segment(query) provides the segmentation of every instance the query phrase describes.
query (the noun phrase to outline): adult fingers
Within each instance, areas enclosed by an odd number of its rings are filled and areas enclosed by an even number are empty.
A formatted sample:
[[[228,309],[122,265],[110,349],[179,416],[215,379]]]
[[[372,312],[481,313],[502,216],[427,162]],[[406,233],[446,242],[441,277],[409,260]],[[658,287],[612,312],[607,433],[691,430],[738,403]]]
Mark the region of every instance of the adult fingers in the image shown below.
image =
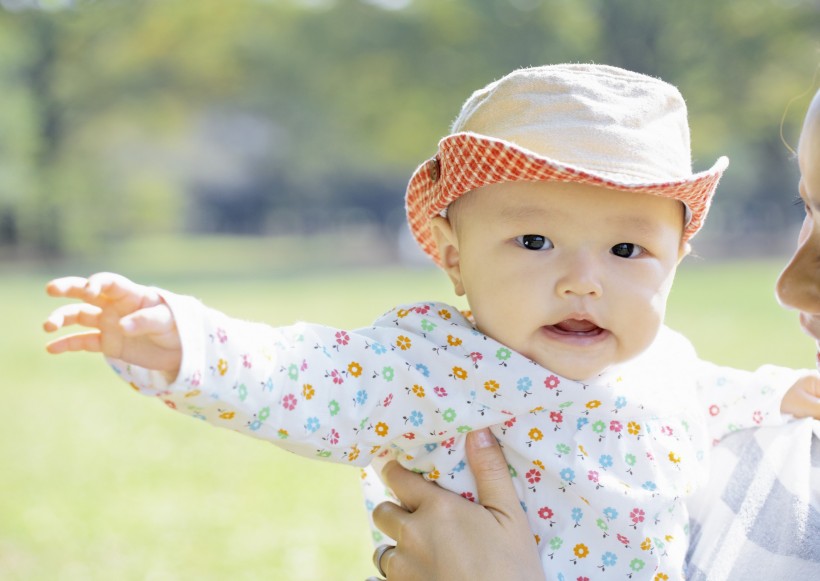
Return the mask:
[[[98,327],[100,310],[98,307],[82,303],[75,303],[61,306],[54,310],[47,318],[43,325],[44,330],[48,332],[54,332],[65,327],[76,324],[87,327]]]
[[[476,480],[479,502],[487,508],[499,511],[509,516],[516,515],[520,508],[520,503],[517,497],[506,459],[500,446],[488,428],[469,432],[467,439],[467,456],[469,464]]]
[[[401,532],[406,525],[407,519],[411,516],[409,512],[395,503],[390,501],[385,501],[376,506],[372,514],[373,521],[377,528],[391,538],[398,540],[402,537]]]
[[[403,506],[411,512],[415,511],[422,501],[429,502],[434,495],[445,493],[440,487],[423,479],[423,477],[402,467],[395,461],[389,461],[381,471],[381,477],[384,482],[400,500]]]

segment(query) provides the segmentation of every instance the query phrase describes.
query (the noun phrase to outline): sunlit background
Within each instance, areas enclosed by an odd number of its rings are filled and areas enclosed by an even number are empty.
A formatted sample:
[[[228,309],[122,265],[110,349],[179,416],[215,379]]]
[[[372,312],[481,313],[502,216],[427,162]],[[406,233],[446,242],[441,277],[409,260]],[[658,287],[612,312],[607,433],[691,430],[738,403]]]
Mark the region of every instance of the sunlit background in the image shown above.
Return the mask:
[[[301,318],[346,327],[364,326],[394,303],[427,299],[454,300],[445,280],[417,252],[404,227],[403,189],[414,168],[431,155],[470,92],[522,65],[596,61],[659,76],[680,87],[689,107],[695,171],[709,168],[720,154],[732,158],[704,230],[694,241],[695,256],[683,266],[670,308],[669,322],[689,334],[704,356],[748,368],[765,362],[812,366],[812,348],[800,333],[793,315],[777,308],[772,292],[773,281],[793,245],[803,208],[794,205],[798,172],[793,152],[820,58],[820,4],[815,0],[370,0],[0,0],[0,508],[0,578],[28,580],[363,579],[374,572],[354,471],[292,457],[262,443],[194,423],[124,389],[96,356],[46,357],[40,323],[54,305],[41,291],[49,277],[108,270],[198,296],[229,313],[282,325]]]

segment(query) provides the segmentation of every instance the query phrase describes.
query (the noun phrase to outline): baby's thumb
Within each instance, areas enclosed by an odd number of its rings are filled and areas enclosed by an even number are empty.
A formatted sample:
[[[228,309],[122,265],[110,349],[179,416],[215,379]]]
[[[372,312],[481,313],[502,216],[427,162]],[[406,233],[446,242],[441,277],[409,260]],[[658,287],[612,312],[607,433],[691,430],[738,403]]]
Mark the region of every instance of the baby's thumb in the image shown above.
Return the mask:
[[[476,480],[479,502],[485,507],[497,510],[508,515],[512,515],[514,510],[520,510],[520,503],[517,497],[509,471],[508,465],[500,446],[489,429],[485,428],[468,433],[467,444],[467,455],[470,466]]]

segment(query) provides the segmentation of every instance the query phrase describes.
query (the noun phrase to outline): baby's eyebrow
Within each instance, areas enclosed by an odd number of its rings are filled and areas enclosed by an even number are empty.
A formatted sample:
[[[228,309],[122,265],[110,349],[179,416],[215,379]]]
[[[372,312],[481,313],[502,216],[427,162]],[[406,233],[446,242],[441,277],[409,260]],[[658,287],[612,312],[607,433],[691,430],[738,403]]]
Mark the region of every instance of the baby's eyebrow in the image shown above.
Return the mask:
[[[551,218],[554,220],[564,215],[562,211],[554,211],[548,208],[536,205],[514,205],[510,206],[503,206],[497,218],[506,222],[517,223],[526,220],[531,220],[534,218],[540,220]]]

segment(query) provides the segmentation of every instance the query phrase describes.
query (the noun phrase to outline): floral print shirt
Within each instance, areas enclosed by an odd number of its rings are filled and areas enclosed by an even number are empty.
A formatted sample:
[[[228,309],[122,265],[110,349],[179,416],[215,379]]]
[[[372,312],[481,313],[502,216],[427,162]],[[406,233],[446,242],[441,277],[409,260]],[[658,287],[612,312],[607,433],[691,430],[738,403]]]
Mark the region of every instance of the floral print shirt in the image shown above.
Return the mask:
[[[160,291],[175,315],[183,346],[182,366],[176,381],[169,386],[160,374],[112,360],[113,368],[138,391],[160,398],[168,407],[216,425],[270,441],[300,455],[362,467],[387,454],[469,500],[477,500],[476,486],[464,456],[465,434],[489,425],[502,446],[549,579],[681,579],[688,534],[688,514],[683,500],[705,481],[708,445],[728,432],[753,425],[781,422],[780,399],[799,373],[769,365],[754,373],[719,367],[699,360],[688,340],[664,327],[654,345],[636,359],[587,382],[572,381],[555,374],[479,332],[461,312],[446,304],[422,303],[392,309],[370,327],[354,331],[307,324],[277,328],[230,318],[190,298]],[[372,470],[365,483],[369,509],[384,496],[384,485],[374,484]]]

